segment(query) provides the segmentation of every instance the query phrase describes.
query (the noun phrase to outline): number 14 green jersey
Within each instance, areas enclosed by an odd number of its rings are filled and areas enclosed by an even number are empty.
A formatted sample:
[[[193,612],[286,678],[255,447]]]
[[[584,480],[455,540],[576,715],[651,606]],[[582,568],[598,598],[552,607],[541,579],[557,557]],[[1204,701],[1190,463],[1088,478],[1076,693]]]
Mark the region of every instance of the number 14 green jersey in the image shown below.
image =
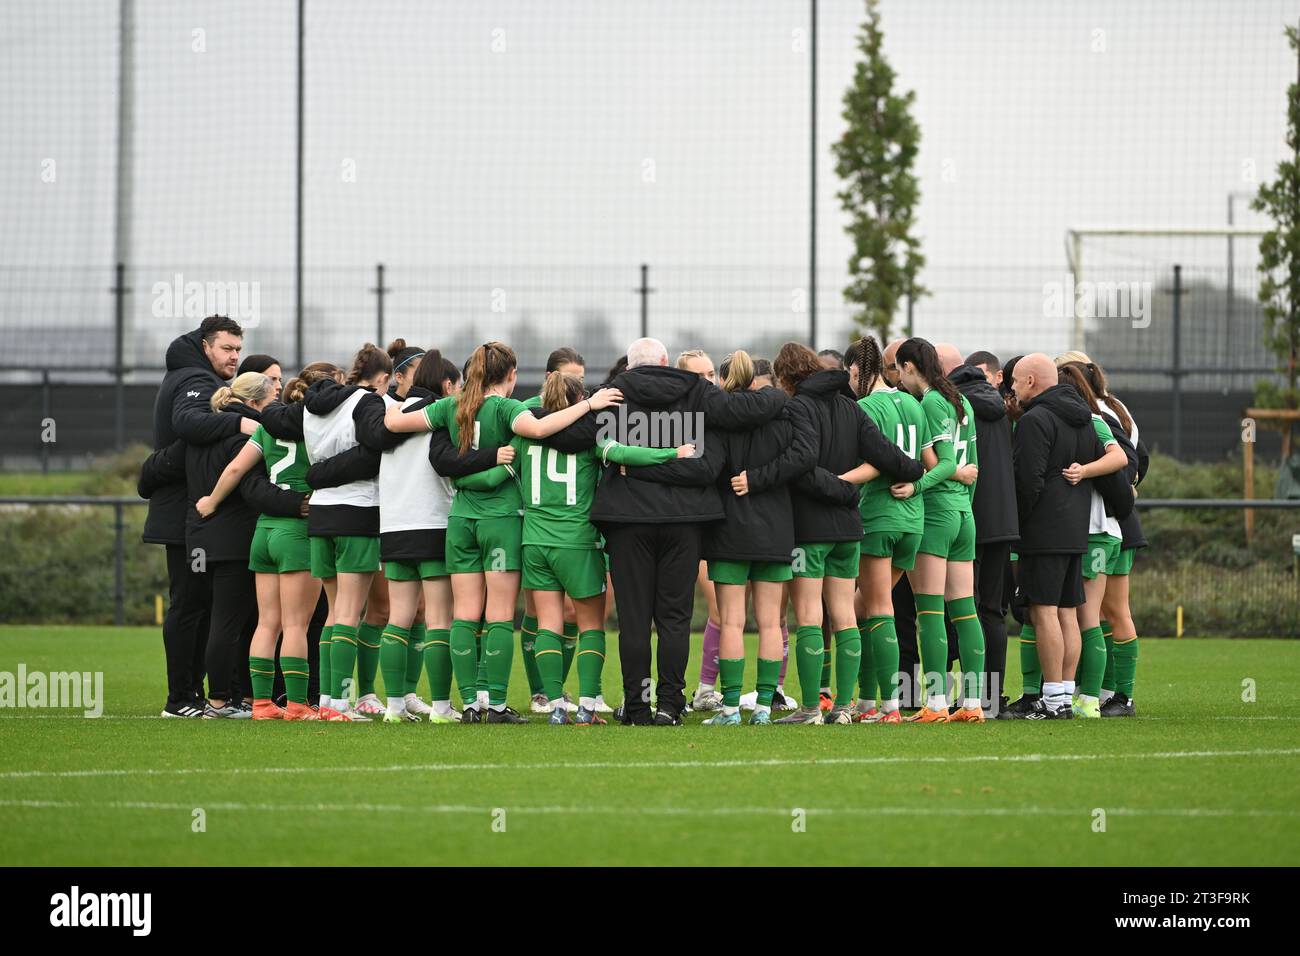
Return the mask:
[[[891,439],[909,457],[919,461],[922,449],[930,443],[928,423],[920,403],[906,391],[883,388],[859,399],[858,404],[886,437]],[[883,531],[922,532],[924,523],[924,506],[921,494],[902,500],[894,499],[889,490],[893,479],[882,475],[862,486],[860,497],[860,512],[865,532]]]
[[[481,490],[506,481],[517,481],[524,507],[522,544],[560,548],[593,549],[599,547],[599,535],[589,516],[601,471],[606,463],[634,466],[647,466],[666,462],[676,457],[676,450],[627,446],[612,442],[577,453],[564,453],[536,441],[516,436],[512,443],[517,455],[512,465],[495,467],[454,481],[458,490]]]

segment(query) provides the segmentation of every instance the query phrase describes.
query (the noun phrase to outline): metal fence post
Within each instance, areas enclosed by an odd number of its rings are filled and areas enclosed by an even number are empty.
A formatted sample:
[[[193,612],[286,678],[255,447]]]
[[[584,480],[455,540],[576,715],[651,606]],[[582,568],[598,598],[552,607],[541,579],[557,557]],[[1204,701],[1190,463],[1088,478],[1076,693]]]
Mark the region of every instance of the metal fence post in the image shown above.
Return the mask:
[[[385,347],[384,328],[384,296],[392,290],[384,285],[385,266],[381,263],[376,266],[377,272],[376,286],[369,290],[377,296],[377,334],[376,343],[381,348]]]
[[[45,422],[50,421],[52,409],[52,401],[50,375],[50,368],[42,368],[42,375],[41,403],[42,409],[42,431],[45,427]],[[51,442],[46,441],[42,433],[41,450],[41,466],[42,474],[48,474],[50,461],[50,448]]]
[[[124,281],[124,263],[118,262],[115,267],[115,285],[110,291],[114,294],[115,350],[115,449],[121,451],[125,446],[125,390],[124,321],[124,296],[126,292]]]
[[[115,625],[119,627],[123,626],[125,622],[125,591],[124,568],[124,505],[118,500],[114,505],[114,529],[115,537],[114,546],[115,574],[114,597],[114,617]]]
[[[640,338],[648,337],[648,298],[655,290],[648,285],[648,264],[643,263],[640,267],[641,275],[641,282],[639,288],[632,290],[640,295]]]
[[[808,302],[809,324],[809,346],[817,352],[818,319],[817,308],[817,167],[819,159],[817,141],[817,75],[818,71],[817,56],[818,37],[817,0],[809,0],[810,33],[809,44],[810,57],[809,138],[810,171],[809,190],[809,279]]]
[[[1173,267],[1172,356],[1171,372],[1172,380],[1173,415],[1172,420],[1173,442],[1173,455],[1177,460],[1182,458],[1182,408],[1181,381],[1182,377],[1181,334],[1181,265],[1176,263]]]

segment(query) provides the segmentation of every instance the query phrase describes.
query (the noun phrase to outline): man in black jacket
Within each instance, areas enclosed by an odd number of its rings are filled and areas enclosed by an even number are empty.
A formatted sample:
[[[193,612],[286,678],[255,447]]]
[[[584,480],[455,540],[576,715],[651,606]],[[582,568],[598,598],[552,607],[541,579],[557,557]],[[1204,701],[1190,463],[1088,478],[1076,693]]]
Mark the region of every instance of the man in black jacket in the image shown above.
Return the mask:
[[[695,591],[705,525],[725,517],[716,483],[726,452],[717,429],[747,429],[777,416],[787,397],[777,389],[728,394],[694,373],[669,367],[666,347],[656,339],[639,339],[628,348],[628,368],[610,383],[624,393],[623,405],[584,418],[545,441],[563,452],[588,450],[598,438],[611,438],[624,443],[655,447],[696,443],[698,456],[646,468],[607,466],[596,493],[590,518],[603,532],[610,557],[610,573],[617,597],[620,632],[619,642],[624,688],[623,723],[680,725]],[[658,636],[657,714],[651,719],[650,668],[652,620]]]
[[[257,422],[234,414],[211,412],[209,402],[214,391],[235,376],[242,346],[242,328],[227,316],[210,316],[198,328],[173,340],[166,353],[166,372],[154,405],[154,449],[163,450],[179,438],[192,445],[206,445],[241,432],[251,434]],[[187,503],[185,476],[152,490],[142,541],[166,545],[169,583],[169,605],[162,629],[167,666],[168,696],[163,717],[200,717],[203,709],[201,700],[208,607],[199,573],[193,570],[185,548]]]
[[[1030,719],[1071,719],[1072,705],[1063,677],[1075,672],[1082,644],[1075,608],[1084,602],[1080,558],[1087,548],[1091,489],[1089,482],[1069,483],[1063,473],[1072,463],[1085,464],[1103,456],[1091,419],[1091,412],[1073,385],[1057,385],[1057,371],[1051,358],[1039,352],[1024,356],[1015,366],[1012,386],[1023,411],[1013,435],[1013,462],[1020,536],[1018,585],[1037,634],[1037,648],[1043,676],[1043,695],[1024,716]]]
[[[978,352],[964,362],[954,346],[943,344],[935,346],[946,375],[969,401],[975,416],[976,438],[979,454],[979,474],[972,505],[976,528],[976,546],[974,564],[974,586],[977,611],[985,637],[986,658],[985,685],[982,692],[985,705],[995,717],[1003,705],[1007,640],[1006,619],[1010,601],[1004,587],[1012,544],[1018,539],[1015,486],[1012,468],[1011,429],[1003,399],[984,371],[971,360],[982,354]],[[989,356],[991,366],[1001,369],[995,358]]]

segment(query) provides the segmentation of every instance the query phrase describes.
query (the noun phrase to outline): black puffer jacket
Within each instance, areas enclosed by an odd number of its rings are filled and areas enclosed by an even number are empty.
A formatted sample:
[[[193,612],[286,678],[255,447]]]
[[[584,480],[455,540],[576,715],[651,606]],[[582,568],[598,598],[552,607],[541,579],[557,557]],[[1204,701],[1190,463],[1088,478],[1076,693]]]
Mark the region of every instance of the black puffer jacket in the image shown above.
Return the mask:
[[[1080,554],[1086,552],[1092,487],[1088,481],[1070,486],[1061,472],[1072,463],[1086,464],[1101,457],[1103,452],[1092,423],[1090,410],[1072,385],[1057,385],[1049,388],[1029,402],[1016,427],[1013,437],[1013,457],[1020,535],[1017,551],[1020,555],[1045,553]]]
[[[207,562],[230,560],[247,561],[257,518],[263,513],[285,517],[298,517],[305,494],[278,488],[270,483],[262,466],[252,469],[242,480],[238,489],[229,495],[210,518],[202,518],[193,505],[199,498],[211,493],[225,468],[243,448],[247,440],[245,435],[235,434],[210,445],[185,445],[185,475],[187,490],[185,529],[185,544],[192,561],[196,549],[201,549]],[[258,419],[258,412],[239,403],[226,406],[225,412],[243,418]]]
[[[1120,522],[1123,549],[1135,549],[1148,547],[1148,543],[1141,525],[1138,509],[1136,507]],[[1135,486],[1139,485],[1146,475],[1149,465],[1149,452],[1144,443],[1139,439],[1135,449],[1137,461],[1137,476]]]
[[[725,458],[720,429],[747,429],[777,416],[787,397],[775,389],[728,394],[692,372],[664,366],[638,366],[619,374],[612,383],[625,396],[622,405],[588,415],[545,441],[563,452],[583,452],[604,436],[625,444],[669,448],[692,440],[697,446],[697,458],[675,460],[646,468],[606,466],[590,515],[592,523],[654,523],[715,521],[725,516],[715,483]],[[656,437],[650,425],[673,422],[680,427],[663,429]]]
[[[972,507],[976,530],[976,544],[1016,541],[1019,536],[1011,446],[1011,428],[1002,396],[988,381],[982,371],[972,366],[962,364],[949,373],[948,378],[968,400],[975,415],[979,470]]]
[[[227,382],[216,373],[203,351],[201,335],[197,329],[173,339],[166,352],[166,372],[156,398],[153,413],[154,451],[165,449],[179,438],[191,445],[205,445],[240,433],[240,416],[227,413],[212,413],[209,404],[212,394]],[[147,543],[180,545],[185,543],[186,510],[186,486],[183,477],[152,489],[142,540]]]
[[[721,434],[723,461],[718,486],[726,520],[710,525],[703,547],[703,556],[710,559],[745,561],[789,561],[794,547],[794,519],[788,483],[814,467],[818,450],[811,429],[797,426],[787,406],[776,419],[747,431],[726,431]],[[731,477],[747,472],[748,494],[737,496],[731,486]]]
[[[920,461],[911,458],[884,436],[857,403],[848,384],[848,372],[831,368],[813,374],[800,383],[790,404],[795,427],[810,429],[818,449],[815,467],[801,475],[791,486],[796,543],[855,541],[863,538],[858,487],[837,477],[866,461],[896,482],[917,481],[925,471]]]

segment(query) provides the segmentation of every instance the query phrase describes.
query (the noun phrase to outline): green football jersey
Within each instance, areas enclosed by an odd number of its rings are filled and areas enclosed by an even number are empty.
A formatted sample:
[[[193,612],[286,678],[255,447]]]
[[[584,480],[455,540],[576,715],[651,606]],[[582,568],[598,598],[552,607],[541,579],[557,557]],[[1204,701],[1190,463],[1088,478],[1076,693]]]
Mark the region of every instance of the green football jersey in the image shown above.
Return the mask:
[[[310,465],[304,443],[296,441],[274,438],[260,424],[248,439],[261,450],[269,480],[278,487],[282,489],[306,493],[312,490],[307,481],[307,473]],[[279,517],[261,514],[257,525],[264,527],[298,526],[305,518]]]
[[[637,466],[657,464],[676,457],[675,449],[656,449],[627,446],[608,441],[602,450],[595,447],[576,453],[563,453],[542,443],[516,436],[516,457],[513,468],[518,477],[524,505],[523,544],[562,548],[594,549],[599,547],[599,535],[589,517],[601,471],[606,462]]]
[[[1111,444],[1118,444],[1112,430],[1101,416],[1094,414],[1091,417],[1093,422],[1094,430],[1104,449]]]
[[[957,468],[967,464],[978,464],[974,415],[968,400],[963,395],[961,399],[965,419],[960,423],[956,422],[952,404],[936,389],[930,389],[924,395],[920,403],[925,414],[929,430],[929,440],[922,447],[932,447],[942,442],[950,442]],[[936,512],[945,511],[971,512],[973,484],[970,488],[951,477],[924,491],[925,508]]]
[[[922,448],[930,442],[928,424],[920,403],[905,390],[887,389],[873,392],[859,400],[859,405],[886,437],[892,440],[909,457],[919,460]],[[904,500],[894,499],[889,490],[893,480],[884,474],[862,486],[860,497],[860,510],[864,531],[886,531],[919,532],[923,531],[924,513],[923,495],[916,495]]]
[[[511,424],[521,414],[530,414],[523,403],[503,396],[489,395],[485,399],[476,416],[472,448],[507,445],[515,438]],[[508,481],[488,491],[463,491],[454,496],[450,511],[451,516],[476,519],[520,515],[522,508],[519,487],[515,481]],[[459,429],[455,419],[458,394],[443,398],[423,409],[431,430],[447,427],[453,444],[459,443]]]

